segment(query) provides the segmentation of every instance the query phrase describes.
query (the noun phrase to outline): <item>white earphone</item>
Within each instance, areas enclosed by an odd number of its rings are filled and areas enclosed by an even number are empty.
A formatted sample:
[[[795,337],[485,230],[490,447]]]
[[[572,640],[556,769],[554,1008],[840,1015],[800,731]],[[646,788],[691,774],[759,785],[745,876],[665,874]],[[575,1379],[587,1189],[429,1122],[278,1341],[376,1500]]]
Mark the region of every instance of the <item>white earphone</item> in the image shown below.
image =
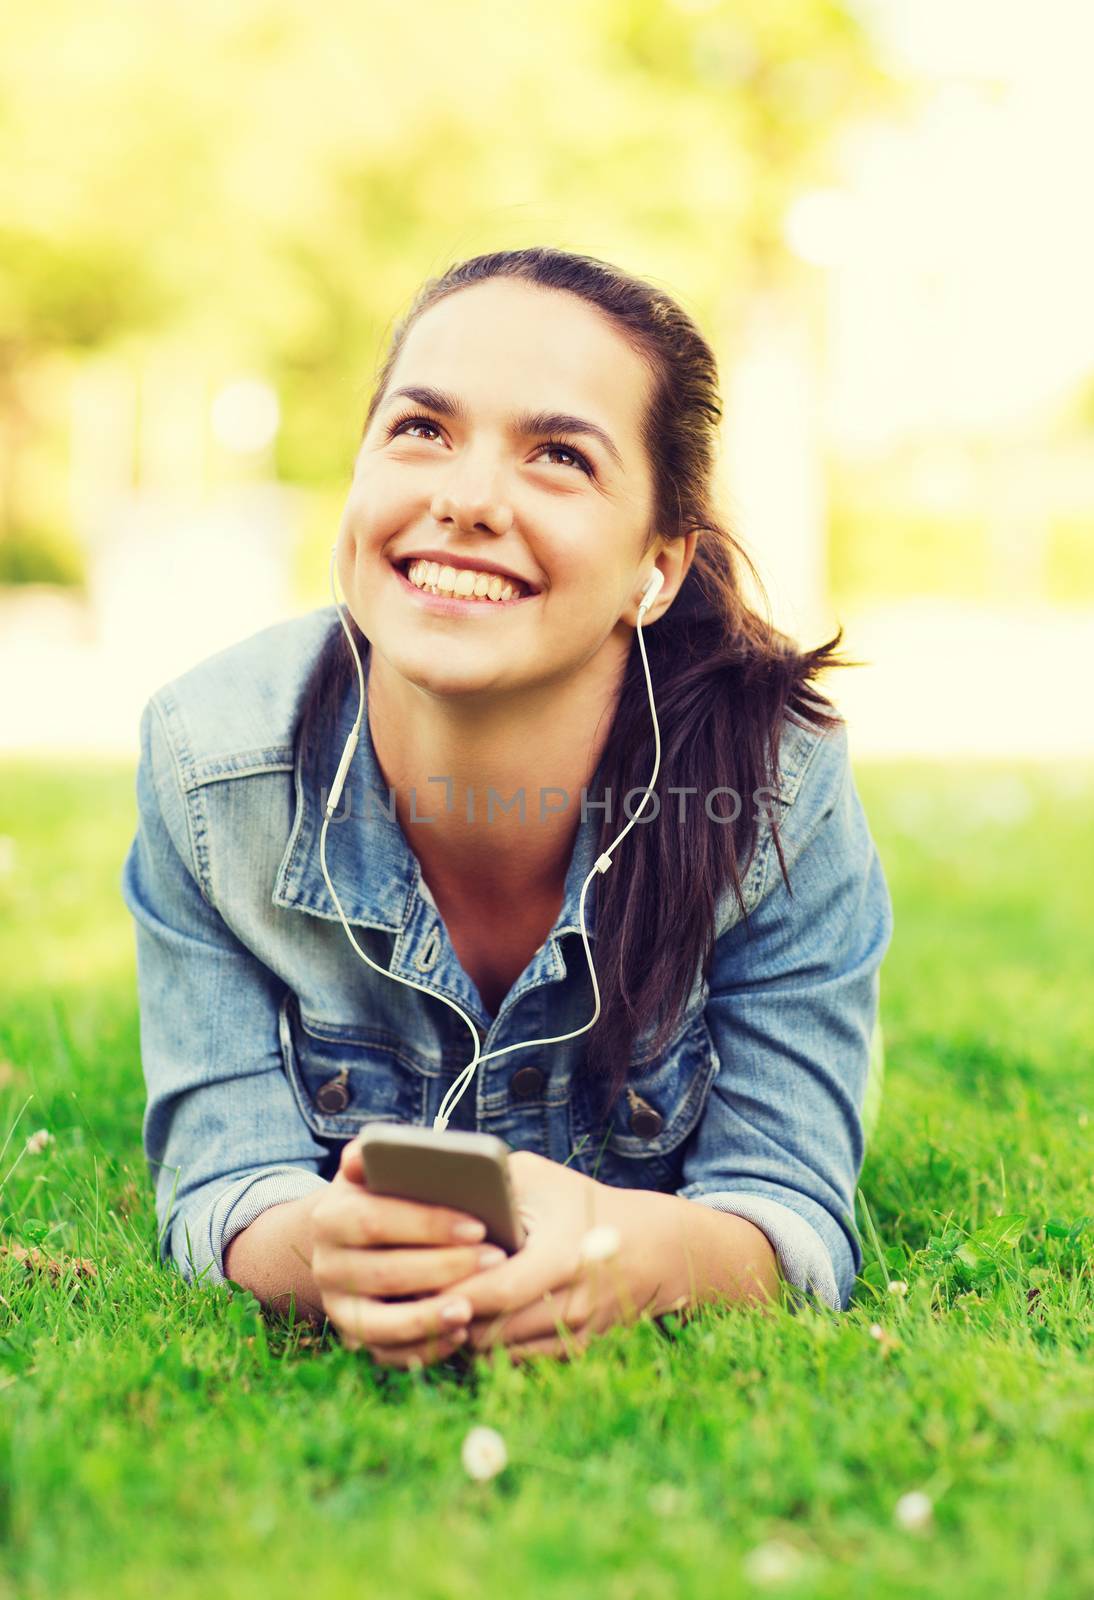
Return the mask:
[[[654,568],[641,593],[637,618],[637,633],[646,679],[654,731],[655,757],[653,772],[637,810],[606,851],[599,856],[582,887],[579,907],[581,934],[596,1000],[593,1015],[584,1027],[562,1035],[511,1045],[483,1056],[479,1054],[479,1034],[474,1022],[458,1004],[440,995],[433,995],[452,1007],[469,1026],[475,1043],[475,1055],[450,1085],[434,1120],[434,1128],[443,1132],[458,1101],[470,1083],[479,1062],[525,1048],[559,1042],[581,1035],[595,1024],[600,1012],[600,994],[585,927],[585,896],[595,874],[606,872],[612,864],[612,852],[636,823],[652,791],[660,765],[660,738],[649,668],[642,633],[644,615],[658,596],[664,581],[660,569]],[[357,744],[365,712],[365,683],[361,660],[334,588],[336,544],[331,551],[330,576],[335,605],[356,661],[360,690],[359,710],[345,745],[327,804],[320,836],[321,870],[347,936],[359,956],[376,971],[410,987],[431,993],[426,986],[390,973],[372,961],[354,938],[329,876],[325,856],[326,830],[338,803]]]

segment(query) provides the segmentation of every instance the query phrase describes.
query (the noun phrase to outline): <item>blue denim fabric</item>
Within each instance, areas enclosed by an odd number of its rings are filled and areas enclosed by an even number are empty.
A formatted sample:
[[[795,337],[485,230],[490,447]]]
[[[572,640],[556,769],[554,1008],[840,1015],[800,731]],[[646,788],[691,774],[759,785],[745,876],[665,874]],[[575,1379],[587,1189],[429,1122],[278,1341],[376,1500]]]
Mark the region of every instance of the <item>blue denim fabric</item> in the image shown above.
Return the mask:
[[[139,825],[122,870],[121,893],[135,921],[143,1069],[148,1093],[142,1136],[155,1188],[161,1259],[173,1259],[187,1281],[222,1282],[225,1245],[264,1210],[321,1186],[334,1176],[343,1144],[371,1119],[431,1125],[446,1091],[473,1054],[468,1026],[439,997],[455,999],[476,1022],[484,1052],[581,1028],[592,1015],[594,995],[579,931],[579,891],[595,860],[602,812],[591,807],[579,828],[558,920],[492,1019],[459,961],[395,813],[364,722],[339,809],[327,830],[327,866],[356,939],[378,965],[423,987],[413,990],[370,969],[350,945],[322,877],[318,840],[327,797],[359,703],[356,674],[313,770],[294,759],[293,738],[305,681],[328,629],[339,626],[333,605],[277,625],[212,656],[157,690],[142,711],[136,788]],[[651,1057],[649,1033],[636,1041],[627,1092],[602,1126],[581,1073],[585,1037],[511,1052],[480,1064],[449,1125],[481,1129],[615,1185],[671,1192],[752,1221],[772,1242],[785,1281],[844,1310],[863,1257],[854,1222],[854,1192],[864,1153],[863,1107],[878,1015],[879,967],[893,932],[890,896],[850,769],[845,726],[826,736],[784,724],[777,813],[793,893],[786,892],[767,823],[742,886],[750,916],[745,924],[728,889],[717,906],[715,959],[708,982],[698,976],[674,1041]],[[513,1087],[514,1074],[534,1064],[543,1080],[525,1099]],[[586,895],[586,927],[595,959],[595,903]],[[610,870],[627,871],[627,839]],[[662,1118],[636,1121],[644,1102]]]

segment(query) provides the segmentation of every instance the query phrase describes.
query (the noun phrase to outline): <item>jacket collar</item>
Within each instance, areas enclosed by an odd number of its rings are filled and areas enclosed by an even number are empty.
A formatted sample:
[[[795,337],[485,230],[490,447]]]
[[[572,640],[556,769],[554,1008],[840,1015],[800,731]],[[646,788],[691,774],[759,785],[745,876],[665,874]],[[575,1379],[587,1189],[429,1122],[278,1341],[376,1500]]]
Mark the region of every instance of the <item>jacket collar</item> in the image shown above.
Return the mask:
[[[370,652],[363,656],[366,702],[357,744],[337,810],[327,825],[325,863],[348,923],[401,934],[413,913],[415,896],[435,903],[393,808],[393,796],[375,757],[366,708]],[[295,816],[274,885],[272,904],[281,908],[298,909],[330,921],[341,921],[320,867],[320,836],[330,791],[341,755],[356,719],[361,695],[354,672],[336,717],[317,739],[317,760],[306,764],[299,739],[294,759]],[[563,904],[549,936],[552,939],[569,932],[580,933],[580,892],[598,854],[601,809],[591,809],[580,823],[564,888]],[[595,878],[585,895],[585,928],[590,941],[595,937]]]

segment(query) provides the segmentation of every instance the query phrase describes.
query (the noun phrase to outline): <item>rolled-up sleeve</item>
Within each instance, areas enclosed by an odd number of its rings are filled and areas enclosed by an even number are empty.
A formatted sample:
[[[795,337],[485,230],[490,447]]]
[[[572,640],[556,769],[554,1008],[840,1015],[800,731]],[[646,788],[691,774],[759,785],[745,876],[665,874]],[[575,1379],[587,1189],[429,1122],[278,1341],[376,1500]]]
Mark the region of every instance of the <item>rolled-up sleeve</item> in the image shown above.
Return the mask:
[[[229,929],[198,878],[194,840],[204,827],[200,799],[187,795],[155,695],[142,712],[136,787],[138,827],[122,868],[120,893],[135,921],[141,1056],[147,1094],[142,1136],[155,1194],[159,1259],[173,1259],[187,1281],[224,1282],[223,1253],[230,1240],[267,1208],[326,1186],[319,1167],[327,1152],[312,1136],[297,1107],[282,1066],[277,1018],[284,985]]]
[[[749,916],[728,928],[716,942],[704,1015],[720,1061],[701,1122],[686,1151],[681,1195],[750,1220],[770,1239],[784,1280],[838,1310],[846,1309],[863,1257],[854,1218],[854,1194],[864,1155],[863,1112],[871,1048],[878,1019],[881,963],[893,933],[893,912],[885,877],[852,776],[843,722],[812,744],[793,802],[783,805],[778,825],[791,888],[782,877],[769,830],[762,846],[766,856],[760,896]]]

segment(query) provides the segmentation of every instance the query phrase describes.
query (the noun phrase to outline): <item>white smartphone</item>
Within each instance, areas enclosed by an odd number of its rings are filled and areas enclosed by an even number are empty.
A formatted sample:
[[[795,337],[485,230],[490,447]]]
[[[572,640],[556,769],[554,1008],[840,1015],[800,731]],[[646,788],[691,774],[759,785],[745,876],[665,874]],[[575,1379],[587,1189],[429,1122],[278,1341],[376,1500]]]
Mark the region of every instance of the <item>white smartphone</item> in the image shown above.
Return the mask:
[[[480,1219],[486,1226],[485,1242],[496,1244],[511,1254],[523,1247],[525,1231],[516,1207],[508,1170],[509,1147],[494,1134],[379,1122],[366,1125],[357,1136],[361,1148],[366,1186],[373,1193],[448,1206]]]

